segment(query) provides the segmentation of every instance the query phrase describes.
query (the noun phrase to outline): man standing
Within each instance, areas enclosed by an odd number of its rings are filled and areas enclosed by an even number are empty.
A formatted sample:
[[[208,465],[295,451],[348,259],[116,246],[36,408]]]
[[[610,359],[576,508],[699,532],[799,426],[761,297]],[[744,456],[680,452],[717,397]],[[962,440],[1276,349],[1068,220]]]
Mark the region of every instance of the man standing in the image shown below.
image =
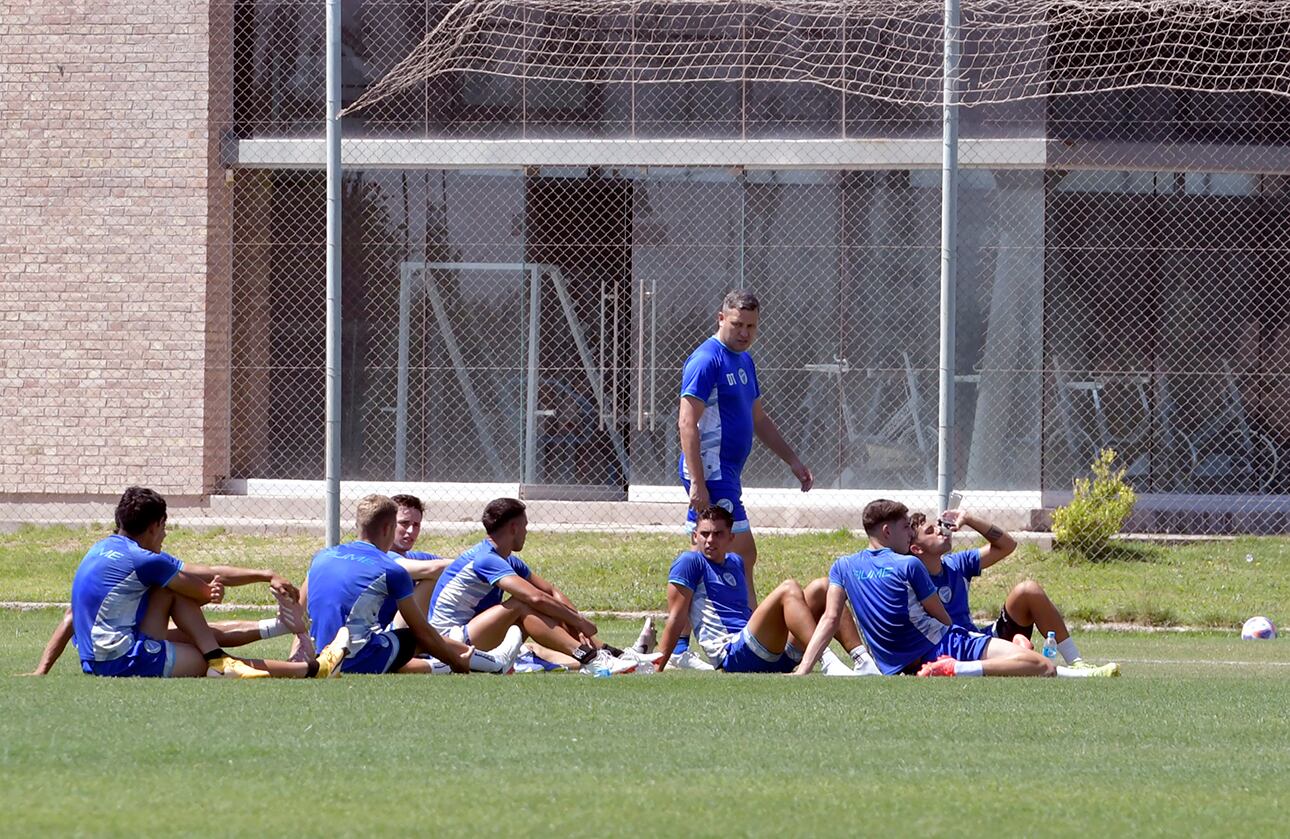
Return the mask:
[[[729,511],[734,518],[732,552],[744,558],[750,608],[757,604],[753,573],[758,553],[741,497],[741,473],[756,437],[789,466],[804,493],[814,485],[812,473],[800,460],[763,407],[754,362],[748,352],[757,335],[760,303],[752,293],[741,289],[727,294],[717,315],[717,332],[697,347],[685,362],[681,383],[678,425],[682,453],[679,462],[680,477],[689,494],[688,529],[693,532],[697,514],[713,504]]]

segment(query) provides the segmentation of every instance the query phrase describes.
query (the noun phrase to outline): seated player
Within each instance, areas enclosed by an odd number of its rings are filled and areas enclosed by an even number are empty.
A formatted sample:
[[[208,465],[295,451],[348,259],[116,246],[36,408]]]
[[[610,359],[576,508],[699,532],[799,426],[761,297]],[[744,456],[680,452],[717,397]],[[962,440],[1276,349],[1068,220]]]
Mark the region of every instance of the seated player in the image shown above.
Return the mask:
[[[1037,653],[1007,642],[950,625],[950,619],[924,565],[908,553],[913,534],[905,505],[884,499],[869,503],[863,511],[863,525],[869,540],[869,548],[836,561],[830,569],[826,608],[795,673],[805,675],[836,633],[843,607],[849,602],[870,653],[883,675],[908,674],[962,676],[1055,676],[1055,667]]]
[[[426,620],[424,603],[414,597],[415,584],[412,575],[388,555],[396,534],[398,505],[388,497],[370,494],[359,501],[356,524],[360,539],[321,550],[313,557],[301,595],[311,620],[314,643],[330,643],[334,637],[347,636],[349,653],[341,668],[345,673],[431,673],[445,666],[455,672],[506,672],[511,662],[477,651],[463,643],[442,637]],[[403,617],[407,626],[398,629],[390,625],[396,613]],[[438,660],[417,657],[426,653]]]
[[[621,658],[623,651],[607,646],[596,638],[597,626],[580,614],[570,599],[549,582],[535,573],[515,552],[523,549],[527,535],[526,506],[517,499],[501,498],[489,502],[481,518],[487,536],[481,542],[458,557],[439,578],[430,601],[430,624],[447,637],[483,647],[499,644],[512,626],[519,626],[524,636],[535,641],[541,657],[571,669],[603,667],[614,673],[632,672],[637,661]]]
[[[395,537],[391,552],[399,563],[411,573],[419,572],[420,578],[434,582],[451,561],[434,554],[414,549],[420,533],[424,512],[424,503],[415,496],[407,494],[399,494],[391,497],[398,507],[397,522]]]
[[[1057,676],[1114,676],[1119,674],[1119,664],[1111,663],[1099,667],[1082,659],[1058,609],[1037,582],[1026,580],[1015,586],[1006,599],[997,619],[988,626],[979,628],[972,622],[969,604],[969,588],[971,579],[1012,553],[1018,544],[1006,531],[968,512],[950,509],[939,516],[954,532],[966,525],[981,534],[988,542],[984,548],[951,552],[952,536],[941,532],[937,522],[931,521],[922,513],[912,514],[910,523],[914,533],[909,552],[921,560],[938,592],[953,625],[1008,641],[1020,642],[1033,649],[1030,639],[1037,626],[1042,636],[1052,630],[1058,643],[1058,650],[1069,666],[1057,668]]]
[[[695,549],[681,553],[670,568],[667,591],[668,615],[660,645],[659,672],[663,671],[682,632],[688,625],[711,662],[720,670],[730,673],[788,673],[801,662],[801,651],[816,629],[816,622],[799,584],[791,579],[783,581],[754,609],[750,607],[750,596],[742,557],[729,551],[733,540],[734,517],[726,508],[711,504],[697,514],[694,536]]]
[[[202,577],[185,568],[179,560],[160,551],[166,535],[166,502],[156,491],[136,486],[125,489],[116,509],[117,532],[92,546],[78,568],[72,584],[71,628],[85,673],[103,676],[168,677],[218,675],[251,678],[271,676],[294,678],[333,676],[345,653],[344,638],[315,658],[306,650],[304,660],[280,661],[235,658],[227,654],[201,612],[201,604],[222,599],[225,580],[235,586],[262,580],[284,595],[295,591],[288,582],[272,573],[227,567],[204,569]],[[258,624],[237,629],[249,642],[260,636]],[[173,620],[180,635],[169,634],[169,621]]]

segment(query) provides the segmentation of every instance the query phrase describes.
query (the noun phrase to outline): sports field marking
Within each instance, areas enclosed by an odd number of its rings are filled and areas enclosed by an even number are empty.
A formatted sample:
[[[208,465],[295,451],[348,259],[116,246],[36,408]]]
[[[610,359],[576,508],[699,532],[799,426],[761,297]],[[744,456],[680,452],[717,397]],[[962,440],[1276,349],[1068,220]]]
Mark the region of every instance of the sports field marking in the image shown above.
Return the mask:
[[[1266,666],[1281,667],[1290,667],[1290,661],[1253,661],[1202,659],[1154,659],[1132,658],[1116,658],[1119,663],[1140,664],[1179,665],[1211,665],[1249,667],[1262,667]]]

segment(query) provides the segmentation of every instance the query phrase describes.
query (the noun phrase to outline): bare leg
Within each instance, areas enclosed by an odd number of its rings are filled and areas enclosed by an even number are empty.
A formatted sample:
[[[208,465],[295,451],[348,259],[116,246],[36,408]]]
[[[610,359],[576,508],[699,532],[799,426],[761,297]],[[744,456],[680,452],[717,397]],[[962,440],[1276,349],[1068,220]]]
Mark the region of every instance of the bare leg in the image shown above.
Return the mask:
[[[467,630],[471,644],[480,650],[491,650],[502,643],[509,628],[533,613],[531,609],[513,598],[509,598],[504,602],[492,607],[477,615],[467,624]]]
[[[577,660],[566,654],[549,648],[530,638],[527,645],[539,656],[544,659],[553,663],[562,665],[571,670],[576,670],[580,666]]]
[[[757,550],[754,538],[751,531],[732,534],[731,552],[743,557],[750,609],[756,609],[758,601],[754,579],[754,569],[757,559]]]
[[[839,618],[838,625],[834,638],[846,651],[850,652],[863,644],[857,625],[848,604],[843,606],[843,611]],[[826,607],[829,583],[827,578],[818,578],[810,583],[804,591],[805,598],[817,623],[823,615]]]
[[[1014,587],[1006,599],[1005,608],[1008,613],[1015,621],[1024,626],[1033,624],[1043,636],[1051,630],[1059,643],[1069,638],[1070,634],[1061,614],[1040,584],[1032,580],[1026,580]]]
[[[991,640],[984,656],[981,660],[983,676],[1056,676],[1056,666],[1032,650],[1026,650],[1011,643],[997,638]]]
[[[181,596],[172,596],[171,617],[179,629],[192,639],[197,650],[203,655],[219,647],[214,634],[206,621],[200,607],[193,601]],[[310,663],[306,661],[283,661],[243,658],[252,667],[267,672],[273,677],[286,678],[307,678],[310,674]]]
[[[225,648],[244,646],[260,640],[259,625],[258,621],[222,621],[208,624],[218,646]],[[183,631],[175,627],[170,627],[165,634],[166,640],[178,643],[191,643],[189,636]]]
[[[414,601],[423,614],[429,614],[429,606],[436,582],[423,580],[417,583],[414,588],[413,597]],[[397,613],[391,626],[396,629],[409,627],[402,615]]]
[[[748,631],[771,653],[783,653],[791,636],[803,649],[815,631],[816,623],[799,584],[793,578],[780,583],[757,608],[749,619]]]

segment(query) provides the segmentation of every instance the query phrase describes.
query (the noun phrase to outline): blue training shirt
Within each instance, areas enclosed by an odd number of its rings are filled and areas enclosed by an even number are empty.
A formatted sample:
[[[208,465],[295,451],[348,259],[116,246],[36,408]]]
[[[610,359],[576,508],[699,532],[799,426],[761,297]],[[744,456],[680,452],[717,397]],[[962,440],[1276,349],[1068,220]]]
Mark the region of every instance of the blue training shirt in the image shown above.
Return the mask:
[[[732,352],[713,335],[698,346],[686,361],[683,369],[680,396],[696,397],[704,402],[705,410],[699,421],[700,453],[705,482],[740,483],[742,470],[752,447],[754,433],[752,408],[760,393],[754,362],[748,352]],[[682,452],[678,466],[681,477],[686,481],[691,477]]]
[[[503,591],[495,586],[500,579],[517,574],[525,580],[531,579],[531,570],[518,555],[500,556],[490,539],[485,539],[462,554],[441,574],[432,595],[430,607],[430,624],[442,633],[454,627],[465,625],[476,615],[502,602]]]
[[[82,560],[74,576],[71,592],[75,644],[84,667],[92,662],[111,661],[127,653],[135,642],[139,624],[147,610],[149,589],[166,585],[183,569],[183,564],[172,555],[145,550],[129,537],[117,534],[108,537],[93,545]]]
[[[973,622],[970,614],[969,597],[970,580],[981,574],[981,562],[980,551],[976,548],[950,553],[942,558],[942,571],[937,574],[929,574],[930,579],[936,587],[940,598],[945,607],[953,625],[961,627],[971,632],[982,631]]]
[[[365,541],[355,541],[320,550],[312,559],[307,576],[308,610],[312,625],[311,632],[316,648],[320,650],[332,641],[343,625],[350,630],[350,655],[358,654],[373,635],[389,626],[397,611],[397,602],[413,593],[414,583],[409,573],[385,552]]]
[[[886,548],[865,550],[837,560],[829,571],[830,583],[844,588],[867,647],[884,675],[893,675],[932,652],[948,628],[926,612],[920,602],[937,592],[927,571],[916,557],[898,554]]]
[[[693,591],[689,614],[692,630],[709,658],[716,663],[724,659],[726,648],[734,636],[745,628],[752,613],[748,600],[748,593],[743,559],[737,554],[727,553],[722,563],[709,560],[699,551],[688,551],[679,555],[671,566],[667,580]]]

